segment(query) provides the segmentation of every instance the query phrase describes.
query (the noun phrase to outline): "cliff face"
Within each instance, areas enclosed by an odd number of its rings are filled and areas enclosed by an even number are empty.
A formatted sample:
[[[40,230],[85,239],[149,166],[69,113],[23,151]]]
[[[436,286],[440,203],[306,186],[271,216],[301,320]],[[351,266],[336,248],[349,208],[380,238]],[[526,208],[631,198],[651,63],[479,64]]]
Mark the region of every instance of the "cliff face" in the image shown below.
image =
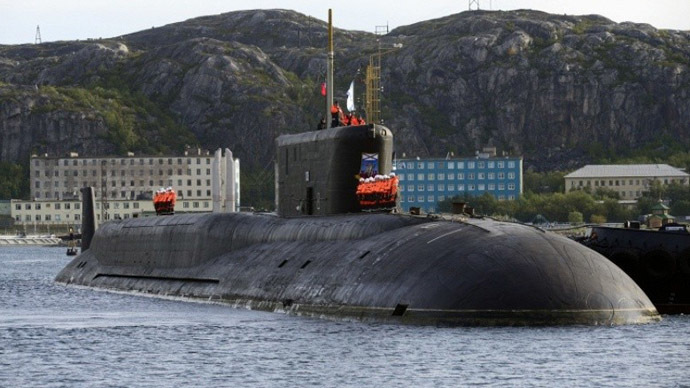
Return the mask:
[[[402,47],[383,56],[383,117],[396,136],[396,152],[413,156],[467,154],[487,144],[525,157],[526,163],[539,169],[578,167],[603,149],[621,153],[647,145],[669,143],[690,145],[690,32],[659,30],[647,25],[614,22],[598,16],[560,16],[531,11],[495,12],[474,11],[398,28],[382,38],[365,32],[336,30],[336,97],[344,100],[346,87],[375,51],[378,37],[385,48],[402,42]],[[326,23],[288,10],[236,12],[194,19],[109,40],[0,47],[0,161],[24,161],[31,152],[62,154],[73,149],[83,154],[110,154],[131,151],[148,153],[181,151],[185,144],[209,148],[228,147],[242,160],[243,169],[270,171],[276,135],[314,129],[324,110],[318,86],[325,76]]]

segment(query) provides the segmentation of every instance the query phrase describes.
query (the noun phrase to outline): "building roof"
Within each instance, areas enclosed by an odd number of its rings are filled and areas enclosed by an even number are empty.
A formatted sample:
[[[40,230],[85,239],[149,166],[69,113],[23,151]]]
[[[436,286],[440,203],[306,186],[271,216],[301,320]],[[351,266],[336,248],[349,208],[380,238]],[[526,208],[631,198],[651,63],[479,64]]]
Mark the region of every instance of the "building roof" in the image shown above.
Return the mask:
[[[681,177],[686,178],[690,176],[689,174],[677,168],[664,164],[637,164],[633,165],[587,165],[565,176],[565,178],[598,178],[621,177]]]
[[[658,202],[658,203],[652,206],[651,209],[652,210],[669,210],[670,208],[662,203],[660,202]]]

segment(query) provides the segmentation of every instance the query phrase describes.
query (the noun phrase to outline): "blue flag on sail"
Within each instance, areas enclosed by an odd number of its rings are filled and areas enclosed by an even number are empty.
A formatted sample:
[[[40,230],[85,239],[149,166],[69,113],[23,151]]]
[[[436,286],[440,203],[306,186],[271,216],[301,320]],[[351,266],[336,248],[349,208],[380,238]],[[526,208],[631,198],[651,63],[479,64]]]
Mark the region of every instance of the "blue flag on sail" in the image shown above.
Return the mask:
[[[355,111],[354,96],[354,81],[352,81],[349,88],[347,92],[347,109],[350,113]]]

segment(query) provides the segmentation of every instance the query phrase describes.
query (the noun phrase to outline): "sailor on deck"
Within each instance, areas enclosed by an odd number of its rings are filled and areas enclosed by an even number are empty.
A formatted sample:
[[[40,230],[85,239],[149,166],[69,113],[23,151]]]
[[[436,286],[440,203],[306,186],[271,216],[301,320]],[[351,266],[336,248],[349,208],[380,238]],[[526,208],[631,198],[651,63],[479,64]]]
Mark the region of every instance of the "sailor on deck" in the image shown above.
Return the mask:
[[[342,110],[339,105],[338,101],[336,100],[333,104],[331,108],[331,114],[332,118],[331,127],[336,127],[344,125],[344,114]]]

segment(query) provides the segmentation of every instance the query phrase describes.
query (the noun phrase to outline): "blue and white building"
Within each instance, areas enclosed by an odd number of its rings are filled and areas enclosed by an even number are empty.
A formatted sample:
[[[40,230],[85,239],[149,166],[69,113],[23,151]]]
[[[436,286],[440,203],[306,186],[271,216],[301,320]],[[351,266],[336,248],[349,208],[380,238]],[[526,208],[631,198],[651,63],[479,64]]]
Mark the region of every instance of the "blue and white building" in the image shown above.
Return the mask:
[[[453,158],[399,159],[393,163],[399,180],[400,203],[403,211],[409,211],[410,207],[419,207],[423,212],[437,212],[437,203],[446,199],[467,194],[471,196],[480,196],[485,193],[489,193],[499,200],[516,200],[522,193],[522,157],[492,157],[487,154],[482,154],[471,158]]]

